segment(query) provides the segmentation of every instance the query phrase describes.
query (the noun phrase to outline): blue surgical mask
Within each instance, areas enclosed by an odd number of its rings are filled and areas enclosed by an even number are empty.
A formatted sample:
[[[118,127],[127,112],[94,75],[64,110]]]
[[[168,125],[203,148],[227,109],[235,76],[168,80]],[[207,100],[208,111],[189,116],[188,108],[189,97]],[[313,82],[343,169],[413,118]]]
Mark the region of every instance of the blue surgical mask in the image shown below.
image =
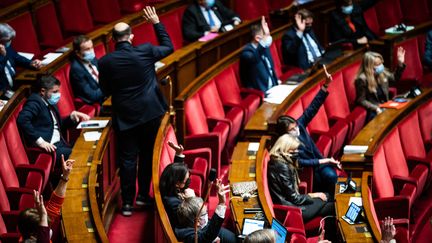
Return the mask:
[[[52,93],[51,97],[47,100],[50,105],[55,105],[59,102],[61,95],[61,93],[59,92],[55,93]]]
[[[341,12],[347,15],[350,15],[353,11],[353,5],[348,5],[350,6],[342,6],[341,10],[343,11]]]
[[[272,36],[268,36],[268,37],[262,39],[258,42],[265,48],[267,48],[271,46],[272,42]]]
[[[214,6],[215,2],[215,0],[206,0],[207,7],[208,7],[210,8]]]
[[[10,47],[12,41],[10,39],[9,41],[5,43],[5,47],[7,48]]]
[[[83,59],[88,62],[90,62],[95,58],[95,54],[94,50],[88,50],[90,51],[85,51],[83,54]]]
[[[375,71],[375,74],[379,75],[380,74],[384,72],[384,66],[385,65],[381,64],[378,66],[374,67]]]

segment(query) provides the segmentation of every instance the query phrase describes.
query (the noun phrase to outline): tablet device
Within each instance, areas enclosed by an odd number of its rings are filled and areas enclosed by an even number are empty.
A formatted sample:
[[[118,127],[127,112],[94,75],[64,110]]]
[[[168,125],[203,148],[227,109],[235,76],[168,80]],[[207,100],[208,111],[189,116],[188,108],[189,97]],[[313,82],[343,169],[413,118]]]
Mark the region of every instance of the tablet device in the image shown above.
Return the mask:
[[[266,223],[262,220],[260,220],[249,218],[244,218],[243,223],[242,235],[246,236],[258,230],[264,229],[264,223]]]
[[[276,237],[276,243],[285,243],[288,232],[285,226],[278,221],[277,219],[273,218],[272,222],[271,229],[275,231]]]
[[[345,215],[341,217],[347,222],[347,223],[353,225],[351,224],[359,223],[359,220],[361,216],[361,213],[362,209],[358,205],[353,202],[352,201]]]

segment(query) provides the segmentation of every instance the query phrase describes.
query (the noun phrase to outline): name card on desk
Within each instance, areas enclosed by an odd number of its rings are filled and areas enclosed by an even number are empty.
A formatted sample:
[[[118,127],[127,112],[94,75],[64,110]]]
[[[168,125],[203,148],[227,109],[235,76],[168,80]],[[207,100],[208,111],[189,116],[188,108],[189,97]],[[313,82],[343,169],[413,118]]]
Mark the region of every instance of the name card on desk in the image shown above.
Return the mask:
[[[85,132],[84,135],[84,140],[88,142],[89,141],[97,141],[99,140],[101,136],[101,132],[95,131],[88,131],[90,132]]]
[[[44,59],[41,61],[42,65],[47,65],[49,64],[62,55],[64,54],[62,53],[49,53],[45,55],[44,54]]]
[[[109,121],[110,120],[89,120],[87,121],[83,121],[78,124],[77,129],[94,129],[105,128],[107,125]]]

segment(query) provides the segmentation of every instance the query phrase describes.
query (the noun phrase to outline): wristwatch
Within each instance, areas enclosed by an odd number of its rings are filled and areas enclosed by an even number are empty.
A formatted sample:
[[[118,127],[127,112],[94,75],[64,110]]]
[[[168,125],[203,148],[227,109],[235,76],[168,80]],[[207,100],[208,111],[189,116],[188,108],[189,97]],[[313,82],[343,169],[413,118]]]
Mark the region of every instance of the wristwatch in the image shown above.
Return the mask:
[[[65,178],[63,174],[62,173],[60,179],[66,182],[70,181],[69,180],[69,178]]]

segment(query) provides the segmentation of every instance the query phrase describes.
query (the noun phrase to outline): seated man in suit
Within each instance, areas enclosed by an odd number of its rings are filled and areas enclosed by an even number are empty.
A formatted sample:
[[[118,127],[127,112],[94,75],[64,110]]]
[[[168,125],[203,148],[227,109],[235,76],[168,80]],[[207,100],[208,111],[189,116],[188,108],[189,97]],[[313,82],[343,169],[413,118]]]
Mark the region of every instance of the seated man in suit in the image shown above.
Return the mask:
[[[278,78],[277,78],[272,57],[269,48],[272,43],[272,37],[264,17],[262,17],[261,24],[256,24],[251,27],[252,41],[244,47],[240,57],[240,78],[245,87],[258,89],[264,92],[278,84]]]
[[[305,9],[300,9],[295,15],[295,19],[294,26],[287,30],[287,32],[283,35],[282,40],[282,47],[283,59],[285,64],[294,66],[299,67],[305,70],[313,66],[314,62],[320,57],[324,54],[324,50],[322,46],[321,46],[312,29],[313,19],[313,13]]]
[[[427,36],[425,46],[424,62],[429,69],[432,70],[432,30],[430,30],[427,34]]]
[[[31,94],[24,105],[17,119],[17,123],[24,136],[27,144],[31,146],[35,145],[48,152],[56,152],[56,166],[60,169],[62,154],[67,161],[71,152],[71,146],[62,138],[62,130],[74,125],[81,120],[89,120],[89,116],[83,113],[76,111],[71,112],[69,116],[63,119],[61,118],[56,104],[57,104],[61,97],[60,90],[60,82],[54,76],[43,76],[38,81],[37,88],[37,92]]]
[[[0,23],[0,93],[3,93],[0,97],[2,99],[9,99],[13,96],[14,92],[12,91],[14,83],[14,78],[16,74],[16,66],[27,68],[32,68],[39,69],[42,65],[40,60],[36,59],[32,61],[24,57],[19,54],[12,48],[11,43],[14,38],[15,38],[16,34],[15,30],[9,25],[5,23]]]
[[[238,25],[241,21],[239,17],[231,10],[222,5],[219,1],[213,0],[195,0],[195,2],[189,6],[187,8],[184,13],[182,21],[182,26],[183,36],[186,41],[191,42],[196,41],[203,36],[211,32],[216,33],[222,31],[228,31],[232,29],[234,25]]]
[[[216,242],[234,243],[236,240],[234,233],[222,227],[224,220],[226,208],[226,195],[229,191],[229,185],[225,186],[222,184],[220,179],[216,179],[216,185],[219,202],[211,219],[208,219],[207,207],[202,203],[204,203],[202,199],[198,197],[191,197],[187,198],[178,206],[177,213],[177,220],[179,224],[175,229],[175,233],[178,239],[187,243],[193,243],[195,238],[194,229],[195,223],[195,219],[198,213],[200,213],[198,221],[197,235],[199,243]],[[199,212],[201,207],[203,207],[203,211]]]
[[[74,38],[73,43],[73,47],[74,55],[71,60],[70,75],[69,75],[71,84],[75,97],[82,99],[85,103],[89,104],[98,103],[102,103],[104,99],[104,95],[101,90],[99,84],[99,74],[97,65],[97,61],[93,47],[93,43],[91,39],[83,35],[81,35]]]
[[[350,43],[355,47],[366,44],[371,40],[376,39],[375,34],[369,29],[363,16],[364,11],[373,6],[378,0],[364,0],[359,2],[358,4],[353,2],[352,0],[335,0],[337,6],[335,10],[331,12],[330,17],[330,42],[342,41]]]

